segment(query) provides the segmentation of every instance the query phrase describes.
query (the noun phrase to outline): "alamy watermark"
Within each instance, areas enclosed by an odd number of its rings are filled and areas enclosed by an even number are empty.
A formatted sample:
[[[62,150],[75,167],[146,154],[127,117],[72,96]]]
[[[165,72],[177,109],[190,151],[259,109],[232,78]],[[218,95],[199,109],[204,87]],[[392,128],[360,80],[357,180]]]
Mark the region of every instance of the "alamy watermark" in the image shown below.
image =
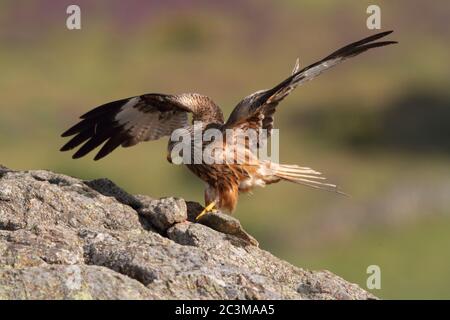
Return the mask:
[[[377,5],[369,5],[366,10],[366,14],[370,14],[366,21],[366,25],[369,30],[372,30],[377,29],[377,30],[381,29],[381,8]]]
[[[66,25],[67,29],[72,30],[81,30],[81,9],[79,5],[73,4],[66,7],[66,12],[69,16],[66,19]],[[366,20],[366,25],[369,30],[377,29],[377,30],[381,29],[381,9],[379,5],[372,4],[367,7],[366,12],[370,16]]]
[[[279,130],[277,129],[239,129],[235,128],[222,130],[218,128],[205,128],[203,122],[195,122],[192,127],[182,128],[174,130],[171,135],[169,145],[169,151],[170,161],[175,164],[239,164],[256,165],[261,161],[268,161],[272,163],[279,163]]]
[[[77,5],[69,5],[66,10],[66,13],[69,15],[66,20],[66,25],[67,29],[72,30],[80,30],[81,28],[81,8]]]
[[[379,266],[377,265],[369,265],[367,268],[366,273],[370,275],[369,276],[366,281],[366,284],[367,288],[371,290],[376,289],[381,289],[381,270]]]

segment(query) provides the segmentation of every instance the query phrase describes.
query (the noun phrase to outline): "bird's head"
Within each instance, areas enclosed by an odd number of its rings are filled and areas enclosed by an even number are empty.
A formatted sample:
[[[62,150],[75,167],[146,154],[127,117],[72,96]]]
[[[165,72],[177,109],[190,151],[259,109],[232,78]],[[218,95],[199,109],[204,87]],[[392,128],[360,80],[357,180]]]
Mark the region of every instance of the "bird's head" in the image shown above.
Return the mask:
[[[223,123],[223,114],[219,106],[210,98],[208,96],[196,93],[185,93],[174,96],[177,101],[186,107],[193,115],[193,122],[197,121],[201,121],[206,123],[215,122]]]

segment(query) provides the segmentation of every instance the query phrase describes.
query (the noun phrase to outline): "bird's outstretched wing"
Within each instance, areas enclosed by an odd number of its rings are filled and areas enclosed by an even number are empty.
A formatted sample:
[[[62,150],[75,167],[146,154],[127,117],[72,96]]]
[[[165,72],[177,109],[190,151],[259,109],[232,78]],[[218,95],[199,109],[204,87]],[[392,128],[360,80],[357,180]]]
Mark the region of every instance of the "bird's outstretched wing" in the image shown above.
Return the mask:
[[[108,103],[98,107],[81,116],[81,121],[62,134],[63,137],[76,135],[60,149],[63,151],[68,151],[83,144],[73,156],[74,159],[82,157],[97,147],[106,142],[97,154],[95,160],[103,158],[119,146],[128,147],[143,141],[154,140],[170,135],[173,130],[188,125],[188,112],[193,111],[175,96],[162,94],[146,94],[139,96],[133,97]]]
[[[375,41],[393,32],[388,31],[379,33],[350,44],[336,51],[319,61],[299,70],[298,60],[295,66],[292,75],[273,88],[271,89],[258,91],[244,98],[235,108],[225,124],[225,128],[242,127],[242,128],[267,129],[269,134],[273,126],[273,116],[279,102],[298,86],[313,79],[321,73],[351,57],[355,56],[369,49],[396,43],[396,41]]]

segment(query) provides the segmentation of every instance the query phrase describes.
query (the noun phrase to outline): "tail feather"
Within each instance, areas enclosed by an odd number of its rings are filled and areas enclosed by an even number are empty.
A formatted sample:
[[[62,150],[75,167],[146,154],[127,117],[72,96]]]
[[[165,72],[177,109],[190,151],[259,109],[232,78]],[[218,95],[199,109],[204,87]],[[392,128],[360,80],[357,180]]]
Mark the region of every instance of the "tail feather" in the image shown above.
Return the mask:
[[[325,177],[321,176],[321,173],[310,168],[304,167],[300,167],[296,165],[278,165],[275,169],[275,176],[286,181],[304,185],[313,188],[324,190],[341,194],[345,193],[340,192],[335,184],[320,182],[326,179]]]
[[[287,172],[304,174],[308,174],[321,175],[321,172],[319,172],[308,167],[300,167],[296,165],[280,165],[279,168],[276,169],[281,171],[280,172]]]

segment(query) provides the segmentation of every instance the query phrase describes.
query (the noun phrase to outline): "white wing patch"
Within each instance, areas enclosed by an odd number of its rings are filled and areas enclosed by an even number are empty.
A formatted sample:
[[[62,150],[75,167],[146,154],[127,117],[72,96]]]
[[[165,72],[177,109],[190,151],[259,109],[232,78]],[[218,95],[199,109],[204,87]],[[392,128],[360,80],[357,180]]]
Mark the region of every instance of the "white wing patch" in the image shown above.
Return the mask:
[[[132,127],[134,123],[139,122],[139,118],[142,118],[143,112],[139,111],[138,109],[134,108],[139,102],[140,101],[140,97],[135,97],[130,99],[127,103],[123,105],[120,112],[115,116],[115,120],[121,125],[123,125],[125,129],[129,129],[131,124]]]
[[[115,119],[133,138],[133,142],[155,140],[163,136],[170,135],[174,129],[188,125],[188,116],[186,112],[182,111],[174,111],[162,112],[155,110],[145,112],[135,106],[141,102],[140,96],[132,98],[122,107],[120,112],[116,115]]]

